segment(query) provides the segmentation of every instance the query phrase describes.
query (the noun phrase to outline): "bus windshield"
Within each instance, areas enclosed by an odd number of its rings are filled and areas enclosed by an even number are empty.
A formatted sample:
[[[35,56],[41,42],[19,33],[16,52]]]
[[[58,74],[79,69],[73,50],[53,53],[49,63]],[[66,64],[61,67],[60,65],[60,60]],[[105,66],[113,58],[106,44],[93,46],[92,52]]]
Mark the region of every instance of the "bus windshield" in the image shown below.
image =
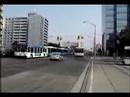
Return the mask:
[[[83,49],[78,48],[80,49],[75,49],[75,52],[82,53],[83,51]]]

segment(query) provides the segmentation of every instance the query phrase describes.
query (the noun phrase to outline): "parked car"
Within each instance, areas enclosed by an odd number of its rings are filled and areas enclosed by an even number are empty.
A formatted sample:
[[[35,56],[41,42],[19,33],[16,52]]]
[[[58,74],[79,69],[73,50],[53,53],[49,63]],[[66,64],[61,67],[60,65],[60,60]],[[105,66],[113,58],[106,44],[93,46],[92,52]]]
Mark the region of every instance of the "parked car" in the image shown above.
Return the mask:
[[[63,60],[63,55],[60,53],[52,53],[50,56],[50,60]]]

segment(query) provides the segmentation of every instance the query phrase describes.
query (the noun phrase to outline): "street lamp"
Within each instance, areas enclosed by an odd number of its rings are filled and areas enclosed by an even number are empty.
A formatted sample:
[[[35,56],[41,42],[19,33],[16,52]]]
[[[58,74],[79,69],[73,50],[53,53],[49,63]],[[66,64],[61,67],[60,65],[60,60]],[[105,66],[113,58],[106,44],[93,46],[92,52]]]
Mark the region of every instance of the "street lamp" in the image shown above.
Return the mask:
[[[83,23],[87,23],[93,26],[94,28],[94,50],[93,48],[94,55],[94,59],[95,61],[96,53],[96,47],[95,49],[96,45],[95,47],[96,43],[96,24],[94,24],[88,21],[83,21]]]

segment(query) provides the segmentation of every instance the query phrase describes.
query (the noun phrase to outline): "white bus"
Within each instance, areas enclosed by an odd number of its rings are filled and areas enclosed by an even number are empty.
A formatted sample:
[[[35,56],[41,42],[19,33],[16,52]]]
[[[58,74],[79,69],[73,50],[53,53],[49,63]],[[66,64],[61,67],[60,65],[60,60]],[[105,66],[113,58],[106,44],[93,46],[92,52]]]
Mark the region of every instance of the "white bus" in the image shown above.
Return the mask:
[[[130,46],[126,46],[125,45],[124,50],[123,63],[129,65],[130,65]]]
[[[47,57],[48,55],[48,49],[46,49],[43,47],[28,47],[25,49],[18,50],[14,52],[14,56],[22,57],[29,58],[42,57]]]
[[[64,48],[60,48],[51,46],[45,46],[45,47],[48,51],[48,56],[50,56],[52,54],[57,52],[62,54],[63,55],[67,54],[67,52],[68,50]]]
[[[79,56],[83,57],[84,55],[84,49],[82,48],[76,47],[78,48],[75,48],[74,52],[74,56]]]

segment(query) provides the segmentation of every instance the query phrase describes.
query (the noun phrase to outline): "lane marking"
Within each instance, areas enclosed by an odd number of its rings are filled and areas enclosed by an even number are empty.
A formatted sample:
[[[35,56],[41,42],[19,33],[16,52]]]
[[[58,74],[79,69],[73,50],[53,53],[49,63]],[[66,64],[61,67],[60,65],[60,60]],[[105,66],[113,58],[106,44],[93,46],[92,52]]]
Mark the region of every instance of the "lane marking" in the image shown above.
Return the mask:
[[[73,87],[71,91],[72,92],[80,92],[80,91],[82,87],[83,82],[86,75],[87,70],[90,64],[90,60],[89,60],[84,70],[79,77],[77,81]]]
[[[92,62],[91,71],[90,80],[90,84],[89,91],[87,92],[92,92],[93,84],[93,60]]]

